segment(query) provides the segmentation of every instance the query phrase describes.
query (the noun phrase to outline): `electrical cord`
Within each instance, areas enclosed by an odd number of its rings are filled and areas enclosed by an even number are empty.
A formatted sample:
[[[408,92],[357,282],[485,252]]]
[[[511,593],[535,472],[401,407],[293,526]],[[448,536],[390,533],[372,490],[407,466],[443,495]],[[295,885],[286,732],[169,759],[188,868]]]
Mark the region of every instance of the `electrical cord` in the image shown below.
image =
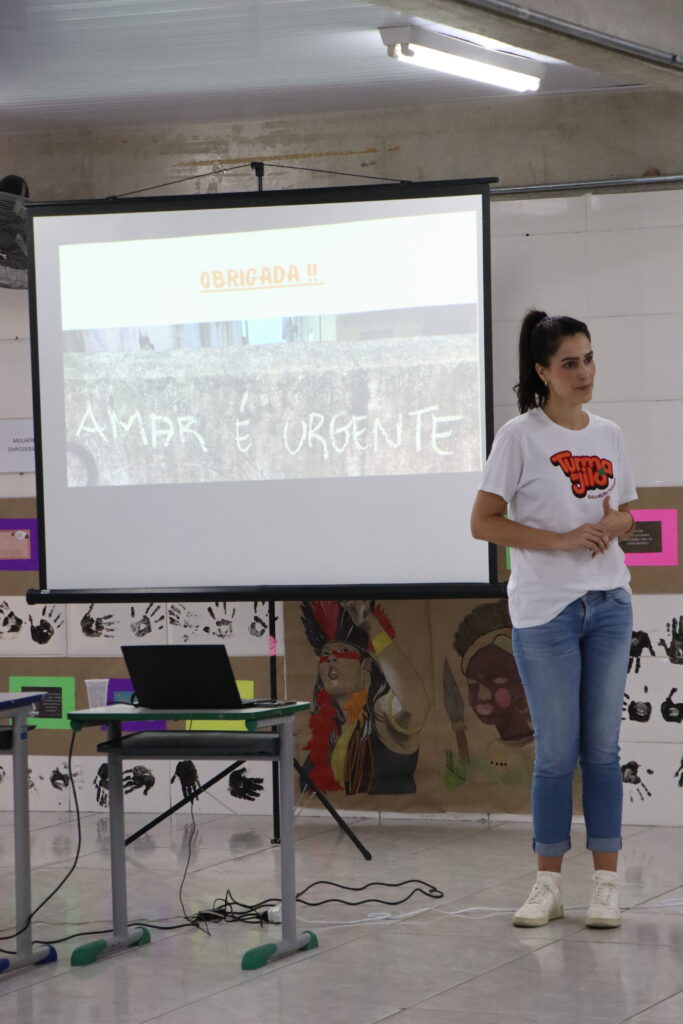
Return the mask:
[[[314,925],[320,927],[347,927],[356,925],[377,924],[388,922],[396,922],[409,919],[431,911],[434,908],[427,907],[400,914],[393,914],[386,912],[371,913],[364,918],[346,921],[322,920],[307,919],[297,915],[297,921],[306,924]]]
[[[46,905],[63,886],[73,873],[77,865],[80,855],[82,843],[82,836],[80,812],[75,782],[72,772],[72,760],[76,734],[74,730],[71,738],[67,762],[67,771],[73,795],[76,814],[77,830],[77,846],[74,860],[66,874],[58,884],[31,912],[28,916],[25,925],[13,933],[0,936],[0,941],[16,938],[27,930],[39,910]],[[16,956],[16,952],[0,948],[0,952]],[[34,944],[40,941],[34,938]]]
[[[386,882],[370,882],[358,887],[349,886],[325,880],[321,880],[310,884],[297,894],[297,901],[307,906],[318,906],[328,903],[339,903],[350,906],[358,906],[370,903],[377,903],[390,906],[399,906],[416,894],[423,895],[433,899],[443,898],[444,893],[432,884],[419,879],[408,879],[401,882],[392,883]],[[372,897],[364,900],[350,901],[334,897],[313,901],[302,899],[303,895],[308,892],[316,886],[325,885],[351,892],[361,892],[373,887],[399,888],[410,884],[417,886],[401,899],[393,901]]]
[[[179,888],[178,898],[181,906],[184,918],[188,925],[196,926],[200,926],[196,921],[196,915],[194,919],[188,915],[183,901],[182,892],[189,868],[192,851],[192,843],[196,835],[197,829],[193,806],[191,801],[190,810],[192,824],[188,840],[188,849],[186,862]]]

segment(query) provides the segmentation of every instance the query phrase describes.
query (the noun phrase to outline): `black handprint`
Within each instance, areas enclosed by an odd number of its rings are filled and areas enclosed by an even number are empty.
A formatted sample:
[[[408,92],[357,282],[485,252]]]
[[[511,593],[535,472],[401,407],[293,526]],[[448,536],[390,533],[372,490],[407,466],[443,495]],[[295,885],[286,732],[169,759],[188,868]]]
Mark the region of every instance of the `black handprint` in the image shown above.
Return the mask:
[[[197,799],[196,791],[200,785],[197,771],[194,762],[190,760],[177,762],[175,772],[171,779],[171,783],[178,779],[181,785],[183,797],[191,796],[192,800]]]
[[[250,801],[254,801],[259,796],[263,789],[263,779],[254,777],[250,778],[246,775],[246,770],[242,768],[231,773],[229,777],[229,792],[234,797]]]
[[[155,784],[155,778],[150,769],[142,765],[135,765],[132,769],[128,769],[123,772],[123,783],[124,793],[130,793],[138,789],[143,789],[143,795],[147,795],[149,791]]]
[[[99,617],[93,617],[91,613],[94,607],[93,602],[80,620],[81,630],[86,637],[95,638],[109,637],[114,635],[114,615],[108,614]]]
[[[213,634],[220,639],[225,639],[231,636],[233,631],[233,622],[236,610],[233,606],[231,616],[228,619],[227,602],[214,602],[216,613],[213,607],[208,607],[208,613],[215,625],[210,625],[203,628],[204,632]]]
[[[263,602],[254,601],[254,605],[253,620],[248,628],[251,635],[257,637],[262,637],[268,628],[267,624],[257,613],[259,603],[267,604]],[[277,622],[277,617],[273,620]]]
[[[103,762],[98,769],[97,773],[93,781],[96,791],[96,795],[97,803],[104,808],[108,805],[108,766],[107,762]]]
[[[665,700],[661,705],[661,712],[664,720],[670,722],[679,723],[683,721],[683,703],[677,703],[672,700],[673,696],[677,691],[677,688],[673,688]]]
[[[159,604],[155,606],[153,601],[151,601],[141,616],[136,619],[135,607],[131,606],[130,612],[131,618],[130,628],[134,636],[139,639],[144,637],[151,633],[153,629],[163,629],[163,625],[164,615]]]
[[[623,708],[626,712],[629,720],[643,723],[649,721],[652,711],[652,704],[648,701],[639,701],[631,700],[629,694],[625,693],[624,697]]]
[[[633,760],[621,765],[622,780],[625,784],[634,787],[628,790],[629,798],[630,802],[634,802],[633,797],[634,790],[643,802],[645,798],[643,791],[649,797],[653,796],[651,792],[642,780],[640,776],[639,771],[642,766]],[[649,775],[654,774],[653,770],[647,768],[645,772]]]
[[[49,778],[51,785],[58,790],[65,790],[69,784],[69,777],[68,772],[61,771],[60,768],[56,767],[52,771]]]
[[[681,761],[678,768],[674,774],[674,778],[678,778],[678,786],[683,789],[683,757],[681,757]]]
[[[31,636],[34,641],[40,645],[44,645],[48,643],[63,623],[62,617],[58,609],[52,607],[46,612],[46,605],[42,610],[40,619],[38,623],[34,624],[32,617],[29,613],[30,628]]]
[[[0,604],[0,636],[7,634],[12,634],[20,632],[23,624],[23,620],[17,616],[4,599]]]
[[[267,625],[259,616],[254,613],[254,618],[248,628],[251,635],[258,638],[264,635],[267,629]]]
[[[183,642],[186,642],[194,636],[200,627],[200,623],[195,612],[189,609],[184,604],[174,605],[169,606],[169,624],[180,629],[183,635]]]
[[[635,661],[635,672],[638,673],[640,669],[640,660],[644,650],[648,650],[653,657],[656,656],[649,635],[646,631],[639,630],[632,632],[629,661],[628,664],[628,671],[630,671]]]
[[[675,616],[667,626],[667,633],[671,639],[671,643],[668,645],[664,639],[659,639],[659,645],[664,647],[667,656],[672,664],[683,665],[683,614],[677,620]]]

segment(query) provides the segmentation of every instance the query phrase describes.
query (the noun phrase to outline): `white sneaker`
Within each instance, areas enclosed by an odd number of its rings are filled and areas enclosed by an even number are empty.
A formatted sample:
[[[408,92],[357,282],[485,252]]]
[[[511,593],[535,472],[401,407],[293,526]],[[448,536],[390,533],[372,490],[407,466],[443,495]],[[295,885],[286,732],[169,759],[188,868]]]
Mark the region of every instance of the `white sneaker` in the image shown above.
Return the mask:
[[[513,917],[513,925],[520,927],[535,927],[545,925],[551,920],[563,917],[564,913],[560,883],[560,877],[559,873],[539,871],[529,896],[523,906],[518,909]]]
[[[596,870],[592,877],[593,886],[590,905],[586,917],[586,926],[596,928],[612,928],[621,926],[621,915],[619,903],[619,895],[618,880],[616,872],[604,870]]]

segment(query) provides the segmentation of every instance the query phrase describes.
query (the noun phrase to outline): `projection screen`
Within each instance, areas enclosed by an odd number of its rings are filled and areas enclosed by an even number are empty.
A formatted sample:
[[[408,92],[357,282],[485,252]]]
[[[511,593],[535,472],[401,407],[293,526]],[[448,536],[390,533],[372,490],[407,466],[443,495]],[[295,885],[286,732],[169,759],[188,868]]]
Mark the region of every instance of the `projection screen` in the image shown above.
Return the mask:
[[[97,202],[33,204],[30,212],[32,340],[41,538],[41,588],[62,591],[158,591],[221,588],[244,596],[354,587],[400,596],[457,593],[461,586],[492,583],[492,561],[487,544],[471,540],[468,521],[491,436],[488,182],[479,180]]]

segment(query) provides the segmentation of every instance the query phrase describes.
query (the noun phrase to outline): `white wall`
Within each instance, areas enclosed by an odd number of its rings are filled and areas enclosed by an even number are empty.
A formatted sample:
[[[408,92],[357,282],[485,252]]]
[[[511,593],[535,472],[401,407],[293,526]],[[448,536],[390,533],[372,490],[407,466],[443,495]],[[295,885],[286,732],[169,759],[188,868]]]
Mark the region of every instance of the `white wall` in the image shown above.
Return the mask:
[[[32,403],[29,340],[28,295],[26,291],[0,288],[0,419],[20,419],[32,417]],[[22,497],[35,495],[35,474],[0,474],[0,497]]]
[[[683,431],[683,294],[681,268],[683,264],[683,190],[496,202],[492,214],[492,283],[495,428],[517,413],[512,387],[516,382],[516,341],[520,318],[533,305],[553,315],[567,314],[585,320],[591,330],[598,369],[592,411],[618,422],[626,433],[638,486],[683,485],[683,464],[678,443]]]

